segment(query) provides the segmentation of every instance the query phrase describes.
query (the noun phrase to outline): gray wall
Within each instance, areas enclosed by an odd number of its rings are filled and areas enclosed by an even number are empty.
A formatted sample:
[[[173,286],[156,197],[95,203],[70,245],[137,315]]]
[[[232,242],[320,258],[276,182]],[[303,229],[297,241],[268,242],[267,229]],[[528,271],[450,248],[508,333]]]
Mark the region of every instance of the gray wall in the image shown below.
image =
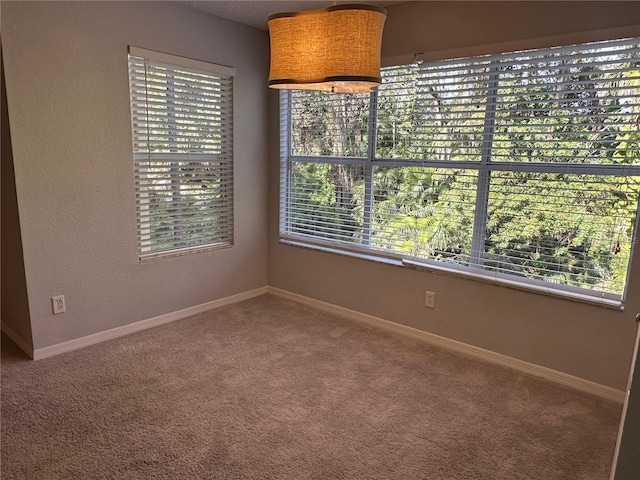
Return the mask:
[[[33,349],[23,256],[15,184],[15,180],[6,94],[4,72],[4,63],[1,59],[2,68],[0,84],[1,100],[1,170],[0,174],[1,184],[1,210],[0,214],[1,222],[0,228],[2,232],[0,254],[2,259],[1,272],[1,308],[0,315],[2,322],[12,330],[14,334],[20,337],[26,347]]]
[[[278,201],[279,171],[277,94],[271,94],[270,125],[270,222],[269,285],[396,322],[543,366],[622,390],[626,388],[636,329],[633,316],[640,310],[640,248],[636,248],[627,304],[624,312],[512,289],[457,277],[424,272],[281,244],[278,240]],[[383,41],[383,57],[409,56],[413,53],[424,52],[433,56],[444,50],[478,49],[478,45],[520,41],[520,48],[542,45],[545,40],[521,41],[523,39],[625,25],[640,18],[638,6],[628,1],[618,5],[584,2],[553,3],[549,2],[500,2],[478,5],[473,2],[410,2],[389,8]],[[424,290],[436,292],[436,307],[433,311],[424,306]]]
[[[264,286],[267,282],[267,122],[268,33],[195,11],[179,4],[164,2],[2,2],[2,38],[17,193],[34,348],[39,348]],[[128,87],[127,46],[131,45],[235,67],[234,94],[235,118],[235,244],[233,248],[138,263],[137,250],[131,134]],[[65,294],[67,313],[52,316],[50,296]]]

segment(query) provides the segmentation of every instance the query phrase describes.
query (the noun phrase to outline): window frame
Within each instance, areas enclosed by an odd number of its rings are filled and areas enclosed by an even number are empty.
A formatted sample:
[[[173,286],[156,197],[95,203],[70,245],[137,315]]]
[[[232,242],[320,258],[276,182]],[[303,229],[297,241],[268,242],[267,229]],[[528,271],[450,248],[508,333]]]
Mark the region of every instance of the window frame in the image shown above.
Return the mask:
[[[377,250],[370,247],[371,231],[374,205],[373,198],[373,167],[415,167],[461,169],[478,172],[471,254],[475,256],[470,263],[477,263],[482,261],[489,206],[489,178],[492,172],[562,173],[580,175],[633,176],[640,175],[640,165],[624,165],[551,162],[545,163],[491,160],[490,144],[494,127],[493,118],[497,109],[494,101],[488,101],[484,119],[483,144],[481,159],[476,161],[468,160],[461,161],[396,158],[382,158],[376,156],[377,105],[379,92],[376,88],[369,96],[368,144],[366,157],[338,157],[294,155],[290,147],[292,131],[291,112],[291,92],[282,90],[280,94],[280,203],[279,234],[281,243],[366,259],[439,274],[459,276],[509,287],[622,310],[629,287],[629,280],[640,231],[640,197],[637,202],[631,249],[627,266],[627,278],[622,295],[589,290],[585,288],[559,284],[476,267],[442,262],[426,258],[417,258],[397,253]],[[291,205],[290,185],[292,181],[290,164],[294,162],[307,164],[314,163],[364,166],[365,194],[362,233],[362,245],[354,244],[350,245],[291,232],[291,225],[287,215]],[[495,97],[499,78],[494,74],[488,90],[487,98]],[[571,49],[574,45],[569,45],[560,49]],[[506,54],[518,54],[519,49]],[[548,47],[533,50],[547,50]]]
[[[133,147],[134,184],[136,199],[136,213],[138,262],[145,262],[161,257],[178,256],[216,249],[233,247],[234,243],[233,159],[234,155],[233,128],[233,78],[235,74],[235,68],[132,46],[128,47],[129,78],[129,93]],[[208,75],[230,83],[221,95],[221,106],[228,104],[229,109],[220,121],[220,127],[228,130],[228,138],[219,142],[220,153],[179,152],[178,141],[167,133],[165,139],[168,143],[170,152],[154,152],[148,144],[146,151],[137,151],[136,144],[136,119],[142,114],[134,114],[134,94],[133,79],[131,75],[131,57],[133,57],[167,68],[167,85],[171,84],[178,69],[190,75]],[[226,221],[215,225],[216,229],[222,225],[224,234],[217,238],[207,238],[206,233],[199,239],[188,245],[179,245],[180,241],[175,232],[187,228],[186,220],[180,215],[170,214],[173,234],[172,247],[166,248],[155,248],[151,243],[144,249],[145,244],[149,239],[151,230],[149,216],[152,209],[147,205],[147,216],[142,213],[144,206],[141,200],[148,190],[139,185],[147,179],[138,171],[146,162],[149,168],[154,168],[154,162],[161,164],[168,169],[168,176],[172,192],[187,185],[180,170],[186,164],[196,164],[202,162],[219,164],[216,174],[220,177],[221,188],[225,193],[225,200],[217,203],[215,208],[222,204]],[[176,114],[175,103],[175,94],[167,95],[166,113],[170,124],[175,123]],[[205,172],[199,172],[195,178],[206,179]],[[213,232],[213,226],[208,226],[203,232]],[[183,209],[172,204],[171,208]],[[183,120],[188,117],[182,112]],[[149,115],[146,105],[144,111]],[[147,81],[145,73],[145,85]]]

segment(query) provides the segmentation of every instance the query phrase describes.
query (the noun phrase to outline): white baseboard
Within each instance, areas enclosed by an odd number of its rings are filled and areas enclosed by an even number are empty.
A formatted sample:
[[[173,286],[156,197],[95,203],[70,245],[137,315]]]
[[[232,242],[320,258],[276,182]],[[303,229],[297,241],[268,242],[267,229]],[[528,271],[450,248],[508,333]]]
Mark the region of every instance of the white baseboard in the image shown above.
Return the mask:
[[[140,321],[118,327],[61,343],[33,350],[32,359],[39,360],[75,350],[92,345],[158,326],[195,315],[230,304],[239,302],[263,295],[267,293],[267,286],[260,288],[201,304]]]
[[[624,402],[625,392],[571,375],[471,345],[376,317],[274,287],[268,287],[268,293],[322,310],[340,317],[351,320],[423,341],[495,364],[507,367],[589,393],[611,400],[622,403]]]
[[[26,355],[33,359],[34,357],[34,351],[33,347],[29,345],[27,341],[26,341],[18,334],[7,324],[3,320],[1,323],[1,328],[2,332],[6,334]]]
[[[568,374],[464,343],[380,318],[318,300],[274,287],[263,287],[256,289],[180,310],[94,334],[45,347],[34,349],[10,327],[2,321],[2,331],[31,358],[38,360],[68,352],[195,315],[217,308],[263,295],[267,293],[313,307],[343,318],[351,320],[423,341],[495,364],[504,366],[611,400],[623,403],[625,396],[625,392]]]

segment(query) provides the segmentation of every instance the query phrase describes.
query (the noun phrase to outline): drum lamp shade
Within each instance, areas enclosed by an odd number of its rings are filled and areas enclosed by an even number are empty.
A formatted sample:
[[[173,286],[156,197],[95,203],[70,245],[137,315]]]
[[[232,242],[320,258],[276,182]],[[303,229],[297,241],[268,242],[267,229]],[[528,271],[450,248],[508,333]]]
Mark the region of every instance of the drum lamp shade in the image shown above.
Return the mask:
[[[341,93],[354,92],[368,92],[381,84],[380,65],[380,56],[383,28],[386,17],[386,11],[380,7],[369,5],[348,5],[344,4],[318,10],[290,13],[281,13],[270,16],[268,23],[270,36],[271,56],[269,87],[281,89],[296,89],[330,91]]]

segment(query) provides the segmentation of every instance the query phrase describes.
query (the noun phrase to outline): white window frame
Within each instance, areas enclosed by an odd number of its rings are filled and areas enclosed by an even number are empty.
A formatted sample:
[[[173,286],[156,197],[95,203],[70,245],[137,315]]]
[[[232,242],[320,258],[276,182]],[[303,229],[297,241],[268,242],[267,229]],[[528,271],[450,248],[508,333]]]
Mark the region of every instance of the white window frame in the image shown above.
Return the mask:
[[[581,175],[640,175],[640,165],[613,165],[554,163],[533,163],[529,164],[495,161],[488,158],[486,144],[480,162],[469,161],[389,159],[376,157],[376,131],[378,91],[374,90],[369,97],[368,149],[366,157],[330,157],[293,155],[289,144],[292,126],[290,119],[291,103],[291,92],[282,90],[280,94],[280,157],[281,161],[280,216],[280,243],[340,254],[447,275],[454,275],[514,288],[622,310],[629,286],[629,281],[634,253],[637,246],[640,229],[640,198],[636,212],[632,247],[627,268],[627,281],[622,295],[592,291],[582,288],[558,284],[457,264],[444,263],[433,260],[412,258],[403,255],[369,249],[373,210],[373,201],[364,201],[362,245],[349,245],[292,233],[287,216],[291,200],[288,189],[291,182],[290,167],[291,162],[308,163],[338,163],[344,165],[360,165],[365,167],[365,199],[373,198],[373,167],[409,167],[460,168],[478,171],[472,253],[483,251],[484,233],[486,229],[490,171],[499,171],[576,174]],[[490,111],[485,118],[485,140],[490,141],[492,127]],[[471,263],[481,261],[482,252],[477,258],[472,258]],[[490,86],[488,90],[495,91],[495,87]]]
[[[234,208],[233,195],[233,88],[232,79],[235,74],[234,68],[154,51],[133,46],[129,46],[130,69],[132,57],[151,62],[155,65],[166,67],[172,79],[173,68],[200,76],[204,74],[230,85],[222,88],[221,97],[223,101],[220,124],[227,132],[214,148],[219,151],[213,153],[180,151],[175,139],[170,139],[168,133],[166,140],[170,146],[170,152],[154,152],[148,141],[145,148],[138,148],[136,141],[140,142],[142,128],[136,127],[136,120],[140,120],[145,115],[134,111],[134,88],[136,89],[136,99],[140,97],[140,87],[133,86],[134,79],[130,76],[131,119],[134,144],[133,155],[135,170],[136,210],[139,261],[145,261],[158,257],[181,255],[219,248],[233,247],[233,212]],[[218,170],[213,174],[219,176],[224,199],[216,202],[211,208],[221,210],[221,222],[216,222],[216,228],[221,228],[221,233],[212,227],[207,228],[194,239],[187,241],[184,246],[174,232],[186,229],[184,221],[180,214],[170,213],[174,238],[172,247],[159,248],[152,241],[150,216],[154,214],[148,204],[148,192],[144,185],[153,174],[139,173],[145,164],[152,170],[155,162],[169,165],[171,190],[180,194],[182,183],[181,164],[201,162],[219,164]],[[175,120],[175,111],[167,104],[167,116]],[[184,213],[194,213],[195,207],[187,204]],[[203,171],[195,174],[206,181],[208,173]],[[194,93],[199,95],[198,88],[194,87]],[[145,106],[147,117],[150,110]]]

